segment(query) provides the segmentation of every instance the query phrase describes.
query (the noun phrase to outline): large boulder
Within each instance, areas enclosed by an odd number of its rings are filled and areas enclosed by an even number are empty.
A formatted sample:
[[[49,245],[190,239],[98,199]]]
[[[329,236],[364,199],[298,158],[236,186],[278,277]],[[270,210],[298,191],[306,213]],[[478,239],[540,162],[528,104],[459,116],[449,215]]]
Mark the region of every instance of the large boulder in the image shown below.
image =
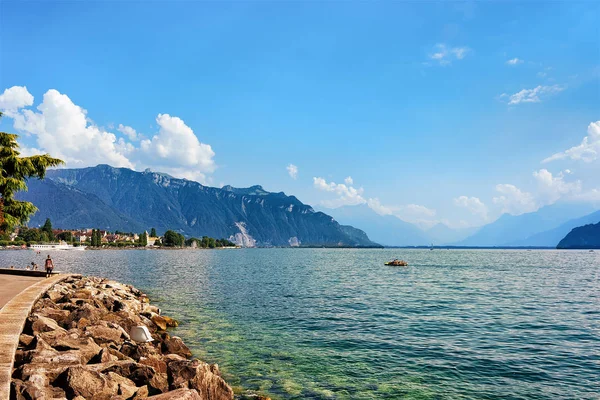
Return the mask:
[[[57,380],[60,385],[65,391],[68,397],[72,398],[76,396],[81,396],[86,399],[99,400],[109,399],[113,396],[117,396],[119,391],[119,383],[108,376],[83,366],[74,366],[67,369]]]
[[[54,332],[46,332],[39,335],[39,338],[55,349],[61,351],[74,350],[78,350],[83,364],[87,363],[101,351],[101,347],[96,344],[90,337],[86,337],[80,336],[80,332],[76,330],[71,330],[67,332],[52,331]]]
[[[233,391],[221,377],[217,364],[210,365],[206,363],[196,360],[191,361],[186,360],[184,361],[173,361],[168,364],[168,370],[170,386],[171,389],[186,388],[196,389],[203,399],[220,400],[228,400],[233,399]]]
[[[62,399],[66,398],[66,394],[62,389],[48,385],[37,385],[33,382],[24,382],[17,379],[12,379],[10,398],[17,400],[53,399]]]
[[[179,389],[173,391],[153,396],[148,397],[148,399],[157,400],[205,400],[199,394],[196,390],[184,389]]]
[[[58,331],[62,332],[66,332],[64,328],[60,327],[57,322],[53,319],[37,314],[32,314],[29,318],[33,325],[31,325],[34,336],[44,332]]]
[[[115,328],[106,326],[95,325],[93,326],[89,326],[85,328],[85,334],[93,339],[98,345],[109,343],[119,343],[122,336],[122,329]]]
[[[184,343],[182,339],[176,336],[171,337],[165,333],[162,337],[162,352],[166,354],[176,354],[181,356],[185,358],[189,358],[193,356],[190,350]]]

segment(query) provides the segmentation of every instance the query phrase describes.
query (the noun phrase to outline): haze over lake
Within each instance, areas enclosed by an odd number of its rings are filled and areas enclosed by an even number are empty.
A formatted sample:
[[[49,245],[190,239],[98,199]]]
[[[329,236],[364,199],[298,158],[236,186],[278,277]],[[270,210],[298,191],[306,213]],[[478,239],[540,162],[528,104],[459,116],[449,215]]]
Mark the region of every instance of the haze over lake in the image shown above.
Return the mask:
[[[600,252],[576,251],[474,250],[452,250],[248,249],[213,251],[96,251],[52,253],[58,270],[106,277],[133,285],[149,293],[154,302],[182,323],[173,333],[182,337],[197,357],[220,365],[229,384],[283,399],[384,399],[388,398],[431,399],[567,399],[596,399],[600,390]],[[22,266],[35,260],[39,265],[46,254],[37,255],[32,251],[0,251],[0,264]],[[411,263],[409,268],[385,267],[383,261],[400,257]]]

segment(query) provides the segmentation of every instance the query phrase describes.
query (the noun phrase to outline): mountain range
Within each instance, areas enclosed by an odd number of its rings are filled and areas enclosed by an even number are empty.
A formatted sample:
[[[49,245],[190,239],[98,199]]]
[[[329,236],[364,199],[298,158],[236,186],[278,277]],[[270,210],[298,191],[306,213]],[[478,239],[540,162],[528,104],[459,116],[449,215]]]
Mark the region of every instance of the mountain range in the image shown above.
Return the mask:
[[[502,214],[496,221],[482,227],[468,238],[456,243],[459,246],[528,246],[555,247],[558,243],[574,226],[578,226],[578,220],[594,211],[594,207],[587,204],[559,203],[543,207],[536,211],[519,215]],[[586,219],[593,219],[595,215],[590,215]]]
[[[32,180],[28,182],[29,190],[18,194],[19,199],[33,202],[40,209],[31,219],[29,226],[39,226],[49,217],[56,228],[95,228],[138,232],[155,227],[160,234],[170,228],[187,236],[206,236],[229,239],[244,246],[378,246],[361,230],[341,225],[330,216],[316,211],[293,196],[265,191],[260,185],[247,188],[234,188],[228,185],[221,188],[208,187],[196,182],[150,171],[138,172],[125,168],[115,168],[105,164],[90,168],[49,170],[45,180]]]
[[[423,230],[414,224],[404,221],[392,215],[380,215],[375,212],[365,204],[351,206],[344,206],[333,209],[323,209],[327,214],[333,216],[339,223],[351,225],[357,227],[365,231],[370,238],[378,243],[389,246],[429,246],[432,242],[436,245],[442,245],[452,243],[464,239],[478,228],[453,229],[444,224],[439,223],[427,230]]]
[[[431,245],[525,247],[555,247],[573,228],[600,222],[600,212],[590,205],[561,203],[543,207],[534,212],[517,215],[503,214],[493,222],[478,228],[454,229],[440,223],[426,230],[391,215],[380,216],[366,205],[347,206],[319,211],[284,193],[268,192],[258,185],[247,188],[236,188],[229,186],[217,188],[151,171],[138,172],[128,169],[99,165],[91,168],[49,170],[45,180],[32,180],[28,181],[29,191],[20,193],[19,198],[33,202],[40,210],[30,220],[30,226],[39,226],[49,217],[56,228],[96,228],[139,232],[154,227],[161,233],[171,228],[187,236],[209,236],[229,239],[243,246],[350,246],[368,247],[381,245],[393,246],[426,246]]]
[[[440,223],[424,231],[417,226],[391,215],[383,216],[377,214],[366,205],[348,206],[324,210],[327,214],[331,215],[340,223],[352,225],[365,231],[370,238],[379,243],[390,246],[425,246],[430,244],[475,247],[554,247],[575,227],[600,221],[600,212],[589,204],[559,203],[543,207],[536,211],[519,215],[502,214],[497,220],[481,227],[454,229]]]

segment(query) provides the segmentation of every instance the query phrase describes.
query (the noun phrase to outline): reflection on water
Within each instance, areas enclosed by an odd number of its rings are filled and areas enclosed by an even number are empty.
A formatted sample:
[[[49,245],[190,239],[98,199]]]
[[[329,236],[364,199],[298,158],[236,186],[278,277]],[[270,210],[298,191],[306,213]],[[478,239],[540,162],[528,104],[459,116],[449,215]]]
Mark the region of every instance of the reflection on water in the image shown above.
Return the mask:
[[[208,251],[112,251],[54,252],[56,269],[108,277],[131,284],[149,293],[162,309],[182,322],[177,331],[200,359],[219,363],[231,385],[268,394],[274,398],[409,399],[517,399],[598,398],[600,387],[600,252],[568,251],[468,250],[403,250],[251,249]],[[23,265],[46,256],[26,251],[0,251],[0,265]],[[383,266],[383,262],[395,258],[405,259],[411,264],[409,268]]]

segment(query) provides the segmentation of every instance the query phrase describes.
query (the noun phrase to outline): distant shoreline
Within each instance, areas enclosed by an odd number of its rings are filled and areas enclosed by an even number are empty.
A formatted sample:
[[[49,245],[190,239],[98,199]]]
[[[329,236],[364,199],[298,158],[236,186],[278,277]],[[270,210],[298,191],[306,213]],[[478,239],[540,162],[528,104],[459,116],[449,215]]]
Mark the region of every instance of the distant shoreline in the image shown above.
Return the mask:
[[[164,250],[172,251],[215,250],[257,249],[378,249],[382,250],[387,249],[412,250],[425,250],[429,249],[438,250],[595,250],[599,249],[595,247],[567,248],[563,248],[535,246],[523,247],[495,246],[434,246],[433,248],[429,246],[393,246],[371,247],[332,246],[299,246],[293,247],[289,246],[283,247],[274,246],[270,247],[264,246],[265,247],[258,246],[256,247],[220,247],[212,248],[170,247],[116,247],[94,248],[88,247],[84,251],[101,251],[114,250],[118,251],[127,250],[147,250],[151,251]],[[18,250],[33,251],[29,248],[12,247],[0,247],[0,251],[14,251]],[[60,251],[68,251],[66,250],[57,250]]]

